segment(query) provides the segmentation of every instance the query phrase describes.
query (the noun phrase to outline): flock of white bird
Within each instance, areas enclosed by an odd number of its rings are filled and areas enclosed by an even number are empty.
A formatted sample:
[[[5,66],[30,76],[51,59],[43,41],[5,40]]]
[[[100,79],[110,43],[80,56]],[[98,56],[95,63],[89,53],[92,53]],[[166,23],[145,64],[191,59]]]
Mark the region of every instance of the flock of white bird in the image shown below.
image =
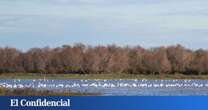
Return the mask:
[[[68,80],[65,82],[64,81],[60,82],[56,80],[44,80],[39,79],[35,80],[29,80],[29,83],[22,83],[22,80],[12,80],[10,81],[0,80],[0,87],[9,88],[39,88],[37,89],[46,88],[56,89],[67,88],[109,88],[200,88],[204,87],[205,88],[207,87],[208,89],[208,80],[207,83],[193,82],[190,80],[183,80],[182,82],[178,80],[173,80],[169,81],[165,80],[156,80],[149,82],[147,81],[149,80],[131,80],[130,82],[119,80],[112,82],[113,81],[103,80],[82,80],[78,81]]]

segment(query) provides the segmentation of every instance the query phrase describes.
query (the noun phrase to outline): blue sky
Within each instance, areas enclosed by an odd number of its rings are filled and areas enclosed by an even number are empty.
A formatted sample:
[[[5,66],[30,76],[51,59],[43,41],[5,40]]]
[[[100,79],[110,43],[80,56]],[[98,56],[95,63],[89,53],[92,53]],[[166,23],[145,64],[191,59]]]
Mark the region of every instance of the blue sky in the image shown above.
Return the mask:
[[[79,42],[86,44],[96,45],[117,44],[122,46],[125,45],[140,45],[148,48],[163,45],[168,45],[181,44],[189,48],[194,49],[202,48],[207,49],[208,47],[208,0],[0,0],[0,46],[2,47],[6,46],[15,47],[24,50],[34,47],[41,47],[48,46],[53,47],[60,46],[64,44],[73,44]]]

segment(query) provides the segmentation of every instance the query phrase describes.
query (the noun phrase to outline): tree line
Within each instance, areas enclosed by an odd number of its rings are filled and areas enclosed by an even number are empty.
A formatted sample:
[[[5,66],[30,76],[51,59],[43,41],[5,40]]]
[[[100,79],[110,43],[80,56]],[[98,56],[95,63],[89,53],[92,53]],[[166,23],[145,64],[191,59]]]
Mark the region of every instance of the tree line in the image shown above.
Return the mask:
[[[25,52],[23,52],[15,48],[6,47],[4,48],[0,48],[0,73],[44,73],[53,74],[66,73],[70,74],[75,73],[84,74],[117,73],[142,74],[173,74],[177,73],[190,74],[208,74],[208,51],[203,49],[195,50],[191,50],[179,45],[165,47],[161,47],[146,49],[142,47],[138,46],[132,47],[120,47],[115,45],[101,46],[88,46],[81,44],[77,44],[73,46],[67,45],[56,48],[33,48]]]

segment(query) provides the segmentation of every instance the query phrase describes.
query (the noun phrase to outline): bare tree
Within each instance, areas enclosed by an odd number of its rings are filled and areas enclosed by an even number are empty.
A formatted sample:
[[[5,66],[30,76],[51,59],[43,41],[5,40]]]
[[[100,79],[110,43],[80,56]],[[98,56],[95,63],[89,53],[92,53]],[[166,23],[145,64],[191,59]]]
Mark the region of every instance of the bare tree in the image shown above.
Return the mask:
[[[115,45],[103,46],[86,46],[80,43],[73,46],[67,45],[56,48],[33,48],[25,52],[22,52],[14,48],[4,47],[6,48],[0,48],[0,73],[13,73],[21,72],[30,73],[28,72],[37,73],[86,73],[90,74],[95,73],[121,73],[144,74],[171,74],[175,73],[192,74],[208,74],[208,50],[201,50],[193,51],[185,48],[180,45],[165,47],[153,48],[149,49],[145,49],[141,47],[120,47]]]

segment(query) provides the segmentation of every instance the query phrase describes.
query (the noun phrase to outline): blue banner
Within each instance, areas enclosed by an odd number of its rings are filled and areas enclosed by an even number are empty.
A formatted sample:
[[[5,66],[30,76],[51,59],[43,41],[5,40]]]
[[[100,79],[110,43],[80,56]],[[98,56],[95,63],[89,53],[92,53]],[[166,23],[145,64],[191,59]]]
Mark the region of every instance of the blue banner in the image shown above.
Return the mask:
[[[149,96],[112,96],[108,97],[96,96],[89,96],[61,97],[10,97],[2,96],[0,99],[1,106],[0,110],[31,110],[35,109],[36,110],[208,110],[208,97],[206,96],[193,96],[189,97],[183,96],[179,96],[175,97],[171,96],[164,97],[154,96],[153,97]]]
[[[76,96],[76,97],[27,97],[10,97],[2,96],[0,100],[1,106],[1,110],[208,110],[208,97],[199,96],[195,97],[194,96],[188,97],[181,96],[175,97],[163,97],[155,96],[157,97],[145,96],[140,97],[138,96],[114,96],[106,97],[98,96],[94,96],[86,97],[88,96],[80,97]]]

